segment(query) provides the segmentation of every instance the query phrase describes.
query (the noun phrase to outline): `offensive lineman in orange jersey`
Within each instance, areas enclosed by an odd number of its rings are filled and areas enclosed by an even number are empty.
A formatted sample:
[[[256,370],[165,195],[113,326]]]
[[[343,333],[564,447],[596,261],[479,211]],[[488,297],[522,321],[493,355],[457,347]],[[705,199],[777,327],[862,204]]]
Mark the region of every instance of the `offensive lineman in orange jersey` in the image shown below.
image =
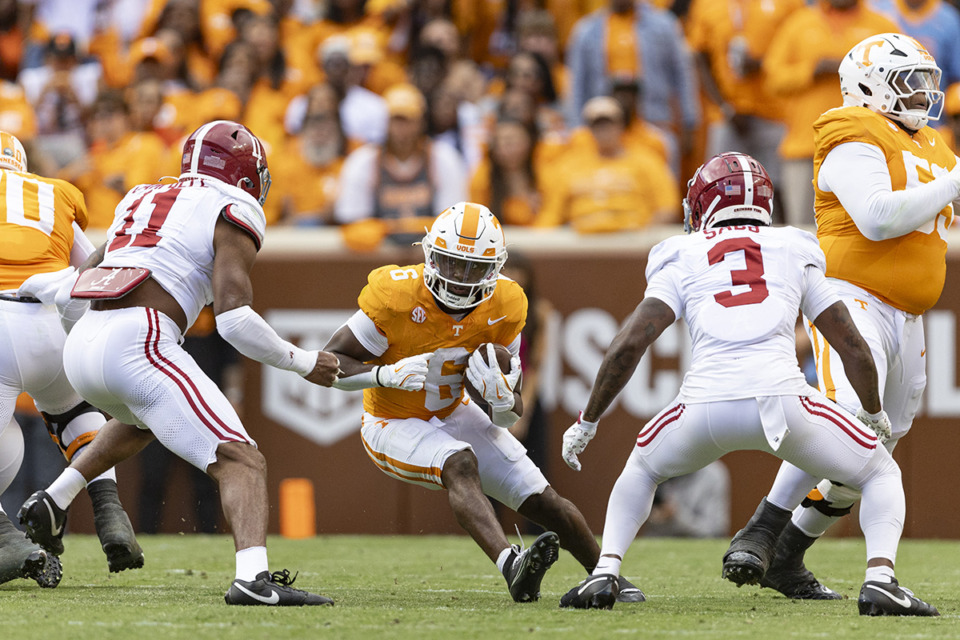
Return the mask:
[[[69,461],[85,448],[105,422],[104,416],[80,398],[67,380],[63,368],[63,347],[66,336],[51,297],[59,282],[75,270],[94,249],[81,230],[87,225],[87,212],[82,193],[68,182],[41,177],[27,172],[27,159],[21,143],[11,134],[0,131],[0,494],[10,485],[21,465],[24,444],[22,434],[13,416],[18,395],[25,392],[31,396],[44,419],[51,436]],[[94,507],[96,529],[112,572],[143,566],[143,555],[128,518],[119,501],[115,471],[111,469],[90,482],[88,488]],[[61,577],[60,563],[56,555],[29,541],[14,527],[0,505],[0,583],[17,577],[34,578],[43,587],[56,587]]]
[[[877,367],[882,403],[890,418],[890,428],[877,430],[889,451],[910,430],[926,382],[922,314],[936,303],[944,286],[947,235],[960,194],[960,163],[938,133],[926,123],[939,118],[944,96],[939,90],[940,70],[932,56],[916,40],[901,34],[885,33],[862,40],[844,57],[839,70],[844,106],[825,112],[814,124],[815,144],[814,177],[817,236],[826,257],[826,275],[834,285],[871,349]],[[850,511],[860,493],[826,479],[815,488],[791,515],[762,504],[744,530],[738,533],[725,556],[725,575],[730,554],[755,544],[757,533],[782,527],[775,549],[768,543],[761,544],[761,564],[768,566],[760,584],[797,599],[839,599],[841,595],[821,584],[803,564],[804,553],[832,523]],[[849,411],[856,412],[860,405],[836,352],[813,327],[808,327],[816,354],[820,390]],[[790,488],[809,483],[809,476],[784,462],[768,497],[774,500]]]
[[[401,267],[392,264],[372,271],[358,299],[360,308],[323,348],[338,355],[342,374],[334,386],[346,390],[365,390],[361,434],[363,445],[374,464],[390,477],[432,489],[445,489],[457,520],[502,572],[515,602],[537,601],[544,573],[556,559],[561,544],[590,572],[599,560],[599,547],[583,516],[574,505],[557,494],[508,429],[524,411],[520,397],[520,333],[526,319],[527,301],[521,286],[499,273],[507,257],[502,228],[494,215],[483,205],[461,202],[441,212],[422,241],[425,263]],[[526,551],[510,545],[486,496],[493,498],[547,529]],[[513,356],[510,371],[501,371],[490,346],[485,360],[478,347],[486,342],[505,346]],[[621,602],[643,601],[640,590],[622,579]],[[463,393],[463,375],[482,393],[486,407],[480,406]]]

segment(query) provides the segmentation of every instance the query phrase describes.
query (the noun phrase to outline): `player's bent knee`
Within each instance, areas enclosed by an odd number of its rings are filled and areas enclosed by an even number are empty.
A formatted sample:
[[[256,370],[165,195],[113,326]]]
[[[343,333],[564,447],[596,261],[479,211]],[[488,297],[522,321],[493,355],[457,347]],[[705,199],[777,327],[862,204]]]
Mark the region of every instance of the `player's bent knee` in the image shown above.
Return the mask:
[[[266,475],[267,466],[265,457],[255,446],[243,442],[221,443],[217,448],[217,461],[209,466],[207,470],[210,475],[215,478],[231,470],[241,467],[247,468],[261,475]]]
[[[466,449],[453,454],[448,457],[444,463],[441,475],[441,479],[445,487],[449,487],[459,481],[467,479],[479,478],[479,471],[478,462],[475,454],[470,449]]]

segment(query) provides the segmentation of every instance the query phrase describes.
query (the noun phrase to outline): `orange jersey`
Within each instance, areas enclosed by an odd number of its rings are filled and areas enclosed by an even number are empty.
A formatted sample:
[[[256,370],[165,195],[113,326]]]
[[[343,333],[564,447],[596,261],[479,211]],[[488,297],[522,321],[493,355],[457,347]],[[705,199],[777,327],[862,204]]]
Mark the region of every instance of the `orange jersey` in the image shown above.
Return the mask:
[[[76,221],[82,230],[87,224],[87,212],[83,196],[77,188],[65,181],[9,170],[0,170],[0,289],[17,289],[30,275],[56,271],[68,267],[74,238],[72,223]]]
[[[425,420],[435,417],[441,420],[454,411],[463,395],[463,377],[469,355],[482,343],[493,342],[508,346],[516,339],[524,325],[527,311],[527,299],[521,287],[514,281],[503,277],[499,279],[493,296],[476,307],[465,317],[458,320],[439,309],[423,280],[423,264],[403,267],[390,265],[379,268],[369,274],[367,286],[362,290],[358,299],[360,309],[370,318],[389,343],[388,349],[373,362],[380,364],[397,362],[403,358],[433,351],[424,390],[417,392],[378,387],[364,390],[364,410],[379,418],[419,418]]]
[[[866,290],[895,307],[909,313],[920,314],[933,306],[940,297],[945,279],[946,232],[953,220],[953,205],[947,205],[930,224],[900,237],[879,241],[871,241],[862,235],[835,195],[816,188],[821,165],[831,149],[846,142],[860,142],[879,147],[885,154],[893,191],[915,188],[951,170],[956,162],[955,155],[937,131],[927,126],[911,136],[892,121],[864,107],[852,106],[828,110],[814,124],[816,150],[814,161],[815,208],[818,238],[827,260],[827,276],[845,280]]]

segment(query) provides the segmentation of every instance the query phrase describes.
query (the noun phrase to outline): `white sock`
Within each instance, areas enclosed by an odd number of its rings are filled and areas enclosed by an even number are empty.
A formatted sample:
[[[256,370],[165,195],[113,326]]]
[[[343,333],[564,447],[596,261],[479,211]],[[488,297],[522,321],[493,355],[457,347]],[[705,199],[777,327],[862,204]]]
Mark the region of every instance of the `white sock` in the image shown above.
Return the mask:
[[[876,567],[869,567],[866,569],[865,582],[871,581],[890,583],[895,578],[894,569],[888,566],[878,566]]]
[[[622,563],[622,560],[618,558],[606,556],[601,556],[597,565],[593,571],[592,575],[610,574],[615,576],[619,575]]]
[[[236,579],[247,581],[251,581],[255,580],[257,575],[268,570],[267,551],[265,546],[256,546],[241,550],[236,553]]]
[[[108,470],[102,474],[96,477],[88,483],[88,487],[91,483],[92,484],[101,480],[112,480],[116,483],[116,471],[114,466]]]
[[[506,547],[500,554],[496,562],[496,565],[499,571],[503,574],[507,562],[510,558],[513,552],[513,547]]]
[[[46,490],[57,506],[64,510],[68,509],[74,498],[85,488],[87,483],[80,472],[71,467],[67,467],[61,474]]]

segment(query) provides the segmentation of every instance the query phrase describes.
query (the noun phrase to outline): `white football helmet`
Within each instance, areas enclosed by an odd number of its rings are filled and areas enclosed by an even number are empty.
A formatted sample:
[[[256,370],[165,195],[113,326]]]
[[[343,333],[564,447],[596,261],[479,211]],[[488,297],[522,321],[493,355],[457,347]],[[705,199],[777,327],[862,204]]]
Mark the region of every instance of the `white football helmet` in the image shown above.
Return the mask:
[[[500,271],[507,258],[504,236],[500,223],[487,207],[475,203],[461,202],[446,209],[434,222],[422,242],[424,254],[424,280],[426,285],[441,304],[454,309],[470,309],[490,298],[494,293]]]
[[[846,106],[863,106],[898,122],[911,131],[917,131],[925,126],[929,120],[938,120],[942,112],[944,94],[939,88],[941,71],[933,57],[918,41],[906,35],[894,33],[885,33],[867,38],[853,47],[842,60],[839,69],[842,95]],[[905,105],[905,101],[917,94],[926,95],[925,107],[909,109]]]
[[[11,169],[18,172],[27,172],[27,158],[24,148],[18,139],[13,135],[4,131],[0,131],[0,168]]]

